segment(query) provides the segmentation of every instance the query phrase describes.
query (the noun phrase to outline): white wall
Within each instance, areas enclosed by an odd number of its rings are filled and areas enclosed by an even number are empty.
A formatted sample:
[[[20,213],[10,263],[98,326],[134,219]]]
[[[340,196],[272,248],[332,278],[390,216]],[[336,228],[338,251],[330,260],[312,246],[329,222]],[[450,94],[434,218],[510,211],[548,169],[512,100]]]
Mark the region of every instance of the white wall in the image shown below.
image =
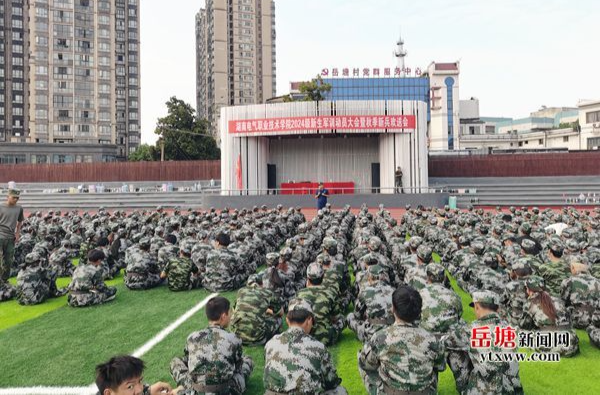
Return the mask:
[[[277,184],[279,188],[282,182],[299,182],[303,181],[318,182],[354,182],[357,189],[366,189],[371,187],[371,163],[379,163],[379,138],[374,134],[369,137],[325,137],[315,136],[296,138],[269,139],[270,163],[275,164],[277,172]]]

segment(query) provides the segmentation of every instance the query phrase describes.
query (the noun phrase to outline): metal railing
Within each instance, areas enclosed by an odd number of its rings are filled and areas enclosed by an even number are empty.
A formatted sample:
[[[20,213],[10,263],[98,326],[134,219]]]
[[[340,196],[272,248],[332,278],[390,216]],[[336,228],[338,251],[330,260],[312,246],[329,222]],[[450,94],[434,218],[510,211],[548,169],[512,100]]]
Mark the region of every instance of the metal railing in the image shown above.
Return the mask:
[[[327,188],[330,192],[330,196],[366,194],[391,194],[440,193],[447,193],[447,187],[438,185],[434,187],[404,187],[400,188],[396,187],[360,188]],[[204,190],[203,193],[210,195],[235,196],[279,195],[280,196],[314,196],[318,190],[311,188],[268,188],[264,189],[245,189],[241,190],[235,189],[218,189]]]

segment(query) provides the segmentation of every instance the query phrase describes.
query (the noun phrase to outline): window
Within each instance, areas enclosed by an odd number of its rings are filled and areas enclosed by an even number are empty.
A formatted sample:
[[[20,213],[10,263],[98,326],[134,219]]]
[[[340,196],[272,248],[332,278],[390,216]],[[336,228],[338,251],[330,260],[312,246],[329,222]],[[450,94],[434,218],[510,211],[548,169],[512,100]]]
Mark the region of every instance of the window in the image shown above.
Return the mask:
[[[521,147],[523,146],[523,142],[522,141],[518,143],[518,146]]]
[[[586,123],[588,124],[600,122],[600,109],[599,111],[595,111],[586,113]]]
[[[47,155],[33,154],[31,156],[31,163],[36,164],[43,164],[48,163],[48,157]]]
[[[563,142],[568,142],[569,140],[569,136],[563,136]]]
[[[538,142],[539,145],[542,145],[543,143],[543,139],[539,139]]]

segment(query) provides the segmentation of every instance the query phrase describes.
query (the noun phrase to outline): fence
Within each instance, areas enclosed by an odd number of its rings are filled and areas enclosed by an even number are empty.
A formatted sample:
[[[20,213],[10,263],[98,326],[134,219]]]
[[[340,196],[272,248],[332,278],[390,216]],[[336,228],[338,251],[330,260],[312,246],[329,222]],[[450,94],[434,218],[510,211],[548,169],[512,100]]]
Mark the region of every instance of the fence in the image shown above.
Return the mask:
[[[94,163],[46,164],[32,164],[0,165],[0,183],[5,183],[9,181],[15,181],[19,183],[35,183],[39,182],[54,183],[125,182],[148,181],[175,181],[198,180],[220,180],[220,160],[211,161],[185,161],[163,162],[128,162]]]
[[[429,177],[534,177],[579,176],[600,175],[600,152],[596,151],[575,151],[577,152],[558,153],[512,154],[477,155],[465,156],[429,156]]]

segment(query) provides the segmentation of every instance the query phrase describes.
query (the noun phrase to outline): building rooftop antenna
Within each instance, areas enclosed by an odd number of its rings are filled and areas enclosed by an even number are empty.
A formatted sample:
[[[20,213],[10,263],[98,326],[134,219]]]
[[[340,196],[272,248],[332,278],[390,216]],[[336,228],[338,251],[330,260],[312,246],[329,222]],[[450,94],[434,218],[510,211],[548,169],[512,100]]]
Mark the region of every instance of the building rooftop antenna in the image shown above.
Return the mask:
[[[396,48],[393,53],[394,55],[397,59],[397,66],[401,71],[401,75],[404,76],[405,72],[404,73],[405,65],[405,57],[406,57],[408,53],[404,48],[404,41],[400,32],[399,38],[397,42],[396,43]]]

